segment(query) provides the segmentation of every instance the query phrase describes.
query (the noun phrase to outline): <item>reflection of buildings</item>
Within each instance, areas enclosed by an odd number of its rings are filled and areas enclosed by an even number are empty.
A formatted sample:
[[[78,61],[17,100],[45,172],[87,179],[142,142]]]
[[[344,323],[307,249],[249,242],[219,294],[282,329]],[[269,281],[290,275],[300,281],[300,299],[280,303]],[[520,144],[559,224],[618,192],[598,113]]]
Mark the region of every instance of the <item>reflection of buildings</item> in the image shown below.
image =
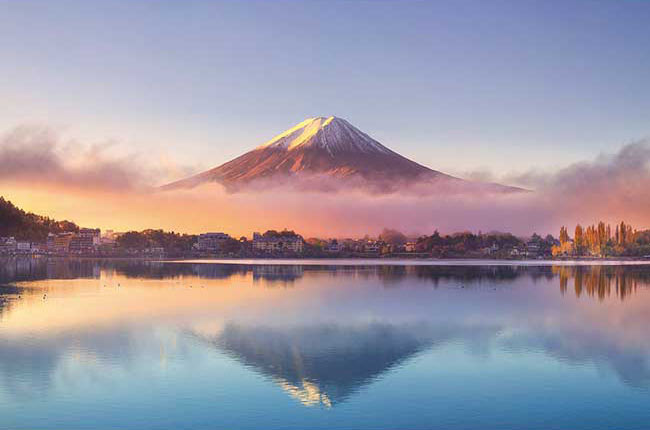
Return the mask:
[[[267,265],[263,266],[254,266],[252,269],[253,275],[253,279],[257,280],[261,279],[269,281],[280,281],[291,282],[303,277],[304,273],[304,266],[284,265]]]
[[[572,283],[575,295],[579,297],[584,294],[591,297],[597,297],[601,301],[608,297],[613,293],[622,300],[636,291],[639,285],[646,287],[650,285],[650,273],[647,269],[630,266],[555,266],[552,271],[559,276],[560,291],[564,294],[567,292],[569,283]]]
[[[207,279],[227,279],[231,277],[251,275],[254,281],[265,281],[269,287],[276,283],[293,283],[307,276],[312,277],[322,276],[331,277],[338,276],[369,280],[378,279],[385,287],[408,285],[409,281],[414,279],[434,285],[456,283],[470,288],[515,282],[524,279],[551,281],[557,279],[563,295],[572,287],[576,296],[596,297],[602,301],[611,296],[625,299],[641,287],[650,287],[650,271],[647,266],[621,265],[566,266],[529,266],[505,265],[484,266],[368,265],[321,265],[239,264],[165,263],[135,260],[89,260],[70,258],[54,258],[23,256],[0,258],[0,284],[21,281],[48,279],[98,278],[102,270],[112,271],[130,278],[144,278],[165,279],[183,276],[194,276]],[[88,237],[95,237],[94,233]]]
[[[227,279],[234,276],[244,276],[250,273],[255,281],[263,280],[269,282],[279,282],[290,283],[304,276],[304,266],[282,265],[250,265],[228,264],[205,264],[167,263],[135,261],[133,262],[115,262],[111,265],[117,272],[131,278],[149,278],[160,279],[175,278],[181,276],[196,276],[203,279]]]
[[[193,305],[184,310],[181,300],[177,308],[183,322],[198,318],[196,326],[206,330],[206,318],[214,311],[215,321],[230,320],[222,331],[192,339],[187,348],[199,346],[213,357],[215,347],[270,380],[303,405],[335,407],[391,372],[409,366],[408,360],[427,349],[443,345],[463,345],[463,351],[480,357],[498,348],[523,354],[542,352],[563,363],[594,364],[600,369],[612,369],[622,382],[647,390],[650,385],[650,343],[646,334],[650,312],[643,293],[631,298],[630,293],[650,283],[648,266],[521,267],[517,266],[278,266],[165,263],[130,260],[95,260],[28,258],[0,259],[0,284],[29,279],[92,277],[107,271],[129,278],[172,279],[186,276],[213,279],[233,279],[233,285],[252,285],[253,279],[301,279],[294,290],[269,292],[281,302],[282,313],[271,307],[278,302],[259,300],[268,291],[249,291],[225,311],[209,302],[201,313]],[[34,379],[27,391],[44,390],[59,361],[77,351],[88,351],[110,363],[123,362],[137,379],[140,367],[129,364],[133,356],[146,353],[147,361],[160,353],[159,337],[146,334],[151,343],[144,348],[141,339],[134,340],[119,314],[114,332],[109,325],[85,324],[86,334],[81,330],[63,330],[54,337],[25,342],[24,338],[0,337],[0,386],[24,388],[24,381]],[[439,281],[443,285],[490,285],[489,293],[478,295],[471,291],[439,291],[429,287]],[[558,283],[564,293],[573,288],[579,297],[597,297],[613,306],[602,306],[595,300],[588,304],[559,298]],[[18,301],[3,308],[2,297],[30,294],[17,289],[0,287],[0,318],[16,309]],[[120,290],[120,300],[142,300],[140,293],[129,297],[128,288]],[[492,287],[510,285],[518,289],[512,294],[507,290],[491,293]],[[407,287],[399,291],[381,288],[394,281]],[[444,369],[450,362],[431,360],[432,365]],[[320,282],[327,277],[341,277],[334,282]],[[346,285],[329,294],[331,285]],[[544,288],[530,288],[538,279]],[[298,289],[314,289],[316,296],[309,293]],[[616,297],[624,297],[630,302],[622,303]],[[187,292],[178,290],[179,298]]]
[[[216,337],[207,340],[244,364],[271,378],[289,394],[307,406],[320,405],[330,407],[344,401],[362,387],[371,383],[385,373],[416,354],[436,344],[459,337],[475,338],[494,335],[496,328],[481,328],[432,326],[427,324],[396,325],[375,323],[355,325],[319,325],[283,328],[252,327],[230,324]]]
[[[15,282],[49,279],[99,278],[101,266],[98,261],[78,259],[50,259],[43,257],[32,258],[31,256],[20,256],[0,259],[0,284],[9,284]]]

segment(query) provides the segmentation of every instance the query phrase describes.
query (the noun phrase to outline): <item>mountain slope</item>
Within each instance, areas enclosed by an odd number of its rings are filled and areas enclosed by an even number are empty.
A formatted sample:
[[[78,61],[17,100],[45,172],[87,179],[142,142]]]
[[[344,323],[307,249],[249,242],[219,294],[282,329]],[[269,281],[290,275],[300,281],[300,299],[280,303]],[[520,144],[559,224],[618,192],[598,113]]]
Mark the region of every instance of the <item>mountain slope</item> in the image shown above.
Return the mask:
[[[394,191],[406,185],[426,183],[463,188],[469,184],[475,184],[428,168],[406,158],[384,146],[343,119],[335,117],[318,117],[307,119],[251,151],[222,165],[192,177],[167,185],[163,189],[189,188],[210,182],[217,182],[234,191],[256,182],[275,183],[295,183],[304,178],[310,186],[321,185],[329,180],[343,186],[350,185],[368,187],[378,191]],[[517,189],[494,184],[482,184],[482,186],[506,191]]]

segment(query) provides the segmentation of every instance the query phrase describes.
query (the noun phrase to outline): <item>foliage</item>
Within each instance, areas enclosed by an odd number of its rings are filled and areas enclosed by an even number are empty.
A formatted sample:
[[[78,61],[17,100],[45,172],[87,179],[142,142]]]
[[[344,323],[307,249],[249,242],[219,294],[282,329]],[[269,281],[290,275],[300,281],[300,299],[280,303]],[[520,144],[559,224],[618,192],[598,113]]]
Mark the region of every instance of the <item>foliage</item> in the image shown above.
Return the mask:
[[[160,229],[156,230],[149,229],[140,232],[134,231],[130,231],[120,235],[117,239],[117,245],[124,249],[141,251],[153,248],[163,248],[167,254],[171,255],[184,253],[192,250],[192,246],[197,240],[197,236],[193,235],[181,234],[173,232],[166,232]]]
[[[576,226],[573,241],[569,238],[566,227],[560,227],[560,244],[553,248],[553,256],[593,256],[597,257],[620,256],[641,256],[650,255],[650,232],[646,231],[639,232],[623,221],[616,225],[613,231],[610,225],[602,221],[584,228],[580,225]]]
[[[266,238],[295,238],[299,236],[300,235],[296,234],[293,230],[287,230],[279,231],[279,232],[275,230],[267,230],[262,236]]]
[[[520,246],[524,246],[524,241],[509,233],[502,233],[474,234],[470,232],[461,232],[443,236],[437,230],[430,236],[423,236],[418,239],[416,243],[416,251],[421,253],[426,252],[438,257],[457,257],[469,255],[472,253],[480,253],[487,249],[504,250]]]
[[[391,245],[403,245],[408,242],[408,238],[402,233],[396,230],[384,228],[382,232],[379,237],[379,240]]]
[[[0,196],[0,236],[12,236],[20,240],[25,240],[33,242],[44,243],[49,233],[76,232],[80,229],[77,225],[69,221],[57,221],[46,217],[23,211],[12,204],[12,203]]]

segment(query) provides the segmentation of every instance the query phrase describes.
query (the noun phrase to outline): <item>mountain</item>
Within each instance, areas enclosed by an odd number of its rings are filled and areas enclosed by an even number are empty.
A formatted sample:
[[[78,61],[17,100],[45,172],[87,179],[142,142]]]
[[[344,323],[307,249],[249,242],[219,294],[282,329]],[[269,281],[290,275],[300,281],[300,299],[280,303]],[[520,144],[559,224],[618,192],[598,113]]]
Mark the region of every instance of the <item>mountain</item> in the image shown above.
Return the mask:
[[[266,143],[222,165],[194,176],[166,185],[162,189],[191,188],[209,182],[219,183],[232,191],[257,183],[266,185],[289,184],[304,187],[355,186],[373,189],[380,192],[397,190],[405,186],[424,184],[434,186],[442,191],[457,190],[486,190],[502,192],[518,191],[522,189],[493,184],[466,181],[426,167],[404,157],[381,144],[343,119],[331,116],[307,119],[270,140]]]

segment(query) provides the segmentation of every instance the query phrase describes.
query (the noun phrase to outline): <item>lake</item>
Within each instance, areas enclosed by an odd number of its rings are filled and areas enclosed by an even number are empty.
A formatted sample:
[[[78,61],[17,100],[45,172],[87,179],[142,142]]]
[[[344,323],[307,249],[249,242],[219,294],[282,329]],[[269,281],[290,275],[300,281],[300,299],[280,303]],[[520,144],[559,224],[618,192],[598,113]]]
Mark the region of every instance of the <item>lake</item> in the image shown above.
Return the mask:
[[[14,258],[0,261],[0,429],[213,429],[432,429],[573,429],[646,428],[650,419],[650,265],[626,265],[518,264],[479,262],[420,264],[353,261],[333,264],[321,261],[307,263],[157,262]]]

